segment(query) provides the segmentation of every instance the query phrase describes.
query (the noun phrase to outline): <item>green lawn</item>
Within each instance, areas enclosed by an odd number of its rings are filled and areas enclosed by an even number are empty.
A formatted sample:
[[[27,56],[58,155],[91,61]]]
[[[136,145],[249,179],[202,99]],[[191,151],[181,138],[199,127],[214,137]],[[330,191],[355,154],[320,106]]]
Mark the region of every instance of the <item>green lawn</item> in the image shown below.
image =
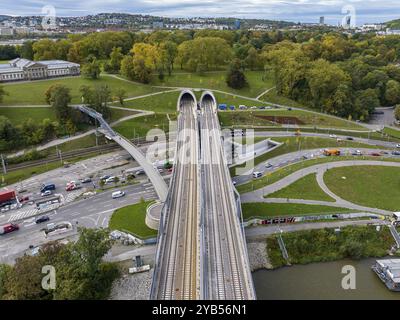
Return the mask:
[[[293,173],[304,168],[308,167],[322,163],[334,162],[340,160],[340,161],[363,160],[372,160],[377,161],[376,157],[352,157],[342,157],[339,159],[335,157],[330,157],[314,159],[303,161],[290,165],[284,167],[268,174],[258,179],[254,179],[247,183],[240,185],[236,187],[239,193],[243,194],[249,192],[260,189],[266,186],[276,182]],[[379,161],[400,162],[400,159],[394,159],[391,158],[387,159],[381,159]]]
[[[373,166],[359,166],[357,167],[348,167],[331,169],[324,175],[324,180],[331,191],[344,199],[357,204],[369,207],[378,208],[393,211],[400,211],[400,168],[393,167]]]
[[[108,227],[112,230],[126,231],[133,234],[142,239],[149,238],[157,236],[157,231],[149,228],[145,223],[146,210],[151,202],[142,201],[142,202],[119,209],[114,212],[112,216]]]
[[[395,138],[400,139],[400,130],[392,129],[394,128],[385,127],[383,131],[386,134],[390,136]]]
[[[271,77],[263,81],[262,77],[264,72],[262,71],[246,71],[245,74],[249,84],[248,87],[238,90],[228,87],[226,83],[226,71],[222,71],[217,73],[207,73],[202,76],[194,73],[188,74],[187,73],[181,74],[177,73],[170,76],[165,76],[165,78],[162,82],[155,77],[152,84],[159,86],[182,87],[199,88],[216,89],[237,94],[255,98],[260,94],[274,85],[274,81]]]
[[[144,137],[148,134],[151,129],[160,129],[167,133],[169,130],[169,121],[166,114],[156,114],[152,115],[146,116],[125,121],[117,125],[112,129],[116,130],[120,134],[129,139],[137,138],[139,136]],[[176,120],[176,114],[169,114],[171,120]]]
[[[4,108],[0,107],[0,116],[4,116],[8,118],[15,125],[21,124],[21,123],[30,118],[34,120],[37,124],[47,118],[54,121],[56,118],[55,112],[53,108],[41,108],[43,107],[33,108],[29,107],[23,108]]]
[[[305,107],[299,103],[295,101],[285,97],[277,94],[276,89],[274,88],[260,98],[260,100],[268,102],[286,106],[302,108],[306,108]]]
[[[269,110],[263,110],[229,111],[219,112],[220,123],[224,126],[232,126],[236,127],[245,126],[280,126],[280,120],[286,121],[285,124],[295,124],[297,120],[300,122],[299,126],[315,126],[323,128],[338,128],[358,130],[362,130],[365,129],[361,126],[341,119],[321,114],[318,114],[301,110],[273,109]],[[275,117],[272,119],[266,119],[261,117]],[[253,106],[253,103],[249,105]],[[279,117],[285,117],[280,119]]]
[[[350,212],[350,210],[343,208],[331,207],[327,206],[311,205],[300,204],[282,203],[284,204],[276,203],[242,203],[243,218],[246,220],[257,217],[264,218],[276,217],[281,216],[293,216],[316,215],[321,215]]]
[[[46,104],[45,95],[46,90],[52,85],[57,83],[65,85],[71,89],[72,103],[81,103],[81,96],[78,89],[83,85],[95,86],[100,85],[107,84],[112,91],[121,88],[126,90],[127,97],[132,97],[160,91],[160,90],[147,85],[135,84],[117,79],[115,78],[103,75],[100,79],[96,80],[87,79],[83,77],[65,78],[61,78],[43,81],[39,81],[19,83],[17,82],[4,84],[4,89],[9,94],[5,96],[2,105],[41,105]]]
[[[13,184],[26,179],[30,178],[35,175],[41,174],[58,168],[62,166],[61,162],[53,162],[46,164],[28,168],[21,169],[11,172],[10,172],[5,175],[1,173],[1,185],[3,186]],[[72,164],[95,156],[98,154],[94,153],[95,154],[83,156],[68,160],[68,163]]]
[[[143,110],[148,110],[156,112],[163,112],[161,113],[170,112],[172,113],[177,111],[177,103],[180,93],[179,91],[175,92],[170,92],[148,97],[133,100],[125,102],[123,107],[136,109]],[[119,104],[115,104],[113,105],[120,106]]]
[[[282,145],[272,151],[255,158],[254,161],[255,165],[257,165],[268,160],[282,155],[300,150],[309,150],[325,148],[331,148],[335,147],[342,148],[376,148],[376,147],[366,144],[348,141],[337,142],[337,139],[314,137],[273,137],[272,140],[283,143]],[[241,165],[230,168],[231,175],[234,173],[236,168],[244,167],[244,165]]]
[[[294,199],[315,200],[322,201],[335,202],[335,200],[325,193],[319,186],[316,179],[316,174],[314,173],[308,175],[288,186],[278,191],[267,196],[269,198],[283,198]]]

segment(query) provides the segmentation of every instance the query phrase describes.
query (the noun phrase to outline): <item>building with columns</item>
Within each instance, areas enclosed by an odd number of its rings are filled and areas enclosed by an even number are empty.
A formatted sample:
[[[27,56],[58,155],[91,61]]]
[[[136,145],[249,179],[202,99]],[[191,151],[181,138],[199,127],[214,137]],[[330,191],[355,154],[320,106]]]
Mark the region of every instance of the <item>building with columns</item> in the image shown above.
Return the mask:
[[[75,76],[80,75],[80,65],[75,63],[59,60],[37,61],[32,61],[25,59],[17,58],[5,64],[0,64],[0,82],[23,81],[39,80],[58,77]]]

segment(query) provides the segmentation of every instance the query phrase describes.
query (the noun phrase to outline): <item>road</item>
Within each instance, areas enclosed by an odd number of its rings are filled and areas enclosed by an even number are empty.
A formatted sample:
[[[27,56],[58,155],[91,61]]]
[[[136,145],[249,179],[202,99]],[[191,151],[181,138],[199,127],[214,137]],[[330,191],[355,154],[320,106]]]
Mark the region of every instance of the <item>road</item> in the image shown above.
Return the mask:
[[[312,173],[317,173],[317,180],[321,188],[328,194],[335,199],[335,202],[329,202],[325,203],[301,199],[297,201],[293,199],[290,200],[291,203],[314,204],[319,204],[339,207],[348,208],[356,211],[365,212],[371,212],[384,215],[392,215],[392,212],[380,209],[361,206],[342,199],[330,191],[323,181],[322,176],[325,171],[334,168],[360,166],[377,166],[400,167],[400,162],[393,162],[371,161],[368,160],[360,161],[353,160],[355,161],[341,161],[319,164],[299,170],[290,175],[285,177],[277,182],[260,189],[247,193],[241,195],[242,202],[256,202],[279,203],[287,203],[287,199],[267,199],[263,197],[266,195],[271,194],[284,188],[292,184],[302,178]]]
[[[52,223],[71,222],[75,227],[73,232],[66,233],[63,237],[70,237],[76,234],[76,226],[82,226],[92,228],[107,227],[109,219],[114,211],[119,208],[140,202],[141,198],[147,200],[152,200],[157,198],[153,187],[148,182],[143,184],[128,186],[120,189],[126,192],[126,197],[116,199],[112,199],[111,195],[114,190],[104,192],[96,195],[91,198],[74,202],[48,214]],[[13,263],[15,258],[22,255],[28,249],[29,245],[38,246],[43,244],[48,241],[40,231],[46,225],[35,225],[35,218],[31,218],[20,222],[20,230],[16,232],[7,235],[1,236],[0,247],[0,263]]]
[[[199,299],[200,290],[199,285],[199,238],[198,234],[200,190],[199,185],[198,151],[199,145],[197,129],[196,102],[190,93],[182,94],[179,104],[180,113],[178,117],[178,134],[174,169],[169,194],[160,227],[155,269],[152,287],[152,299],[173,300],[194,300]]]
[[[349,226],[359,226],[375,224],[378,225],[385,225],[389,223],[387,221],[379,220],[366,220],[348,221],[326,222],[320,222],[306,223],[296,224],[278,225],[274,225],[258,227],[252,227],[246,229],[246,238],[250,239],[255,238],[263,238],[275,234],[282,232],[292,232],[308,230],[330,228],[337,228]]]
[[[201,167],[202,171],[203,219],[203,241],[202,250],[203,263],[202,282],[204,287],[202,299],[213,300],[220,300],[255,299],[255,295],[247,256],[246,245],[242,233],[232,184],[224,152],[222,147],[221,134],[215,103],[211,96],[205,95],[201,103],[201,154],[202,162]]]
[[[237,168],[233,180],[237,185],[243,184],[253,180],[252,172],[260,172],[264,175],[268,173],[272,173],[278,169],[292,164],[298,163],[305,160],[304,156],[308,159],[312,159],[325,158],[323,154],[324,149],[320,148],[321,149],[301,150],[285,154],[272,158],[265,162],[259,164],[249,170],[247,168],[244,173],[240,168]],[[341,157],[350,156],[355,150],[359,150],[365,155],[370,155],[368,154],[384,151],[381,149],[357,148],[334,148],[341,151],[341,155],[337,157],[339,161]],[[400,159],[400,156],[394,156],[390,154],[384,154],[379,158],[392,159]],[[267,168],[266,165],[267,161],[271,166]],[[362,158],[364,156],[358,156],[358,158]]]

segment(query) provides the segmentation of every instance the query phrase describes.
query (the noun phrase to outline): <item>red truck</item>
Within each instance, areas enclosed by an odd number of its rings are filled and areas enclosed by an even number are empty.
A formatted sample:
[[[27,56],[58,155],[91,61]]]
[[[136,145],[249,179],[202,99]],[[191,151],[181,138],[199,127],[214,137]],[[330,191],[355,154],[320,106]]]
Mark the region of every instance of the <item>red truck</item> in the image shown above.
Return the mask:
[[[4,190],[0,191],[0,204],[1,204],[8,201],[16,199],[16,194],[15,190]]]
[[[0,235],[2,235],[13,232],[19,230],[19,226],[15,224],[10,223],[12,224],[7,224],[3,226],[0,226]]]

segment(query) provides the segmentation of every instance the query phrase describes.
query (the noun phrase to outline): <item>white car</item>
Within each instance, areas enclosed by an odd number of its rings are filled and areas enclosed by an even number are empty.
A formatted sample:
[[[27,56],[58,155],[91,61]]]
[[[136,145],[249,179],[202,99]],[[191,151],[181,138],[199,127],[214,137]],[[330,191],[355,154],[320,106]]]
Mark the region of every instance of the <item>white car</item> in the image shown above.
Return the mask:
[[[262,177],[262,173],[260,172],[254,172],[253,174],[253,178],[258,178]]]
[[[247,106],[243,105],[239,105],[239,109],[242,110],[247,109]]]
[[[121,191],[117,191],[112,193],[112,198],[115,199],[125,196],[125,192]]]
[[[330,134],[329,137],[332,138],[336,139],[338,137],[334,134]]]
[[[400,144],[396,144],[396,148],[400,148]]]
[[[41,193],[42,198],[43,197],[46,197],[52,195],[52,191],[50,190],[48,190]]]
[[[112,176],[110,177],[105,180],[105,184],[107,184],[115,182],[116,177]]]

